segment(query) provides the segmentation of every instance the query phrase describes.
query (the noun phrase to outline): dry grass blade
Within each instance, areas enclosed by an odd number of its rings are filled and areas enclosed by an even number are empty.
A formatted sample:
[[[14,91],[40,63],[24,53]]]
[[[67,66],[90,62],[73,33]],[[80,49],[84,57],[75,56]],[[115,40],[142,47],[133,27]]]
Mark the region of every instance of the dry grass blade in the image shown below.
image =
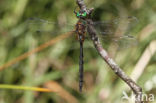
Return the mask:
[[[47,82],[45,85],[45,87],[46,87],[52,90],[57,93],[60,97],[64,99],[69,103],[78,103],[77,99],[68,92],[61,87],[58,83],[54,81],[49,81],[51,82]]]
[[[143,28],[139,34],[139,37],[140,41],[144,40],[145,39],[151,35],[155,30],[155,25],[151,23],[152,24],[149,24]]]
[[[49,46],[54,44],[68,37],[72,34],[74,33],[72,31],[64,34],[60,34],[62,35],[55,37],[57,38],[54,38],[51,40],[47,42],[32,50],[28,52],[27,52],[20,56],[12,60],[1,66],[0,65],[0,70],[2,70],[20,61],[26,58],[34,53],[38,52],[48,47]]]
[[[133,79],[133,80],[137,81],[138,79],[141,75],[148,64],[148,63],[154,54],[155,54],[156,50],[156,40],[155,40],[153,41],[152,41],[146,49],[138,62],[135,67],[133,72],[132,72],[131,76]]]

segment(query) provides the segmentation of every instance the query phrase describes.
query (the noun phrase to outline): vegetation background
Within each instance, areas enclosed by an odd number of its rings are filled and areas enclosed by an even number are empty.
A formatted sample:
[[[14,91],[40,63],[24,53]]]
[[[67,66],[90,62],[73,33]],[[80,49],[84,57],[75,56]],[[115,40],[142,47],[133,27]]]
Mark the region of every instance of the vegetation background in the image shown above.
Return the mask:
[[[54,90],[59,90],[58,92],[46,93],[42,93],[30,91],[0,89],[0,103],[79,103],[132,103],[132,101],[128,102],[127,100],[123,101],[122,100],[124,90],[129,96],[133,93],[126,84],[112,72],[108,65],[104,62],[95,49],[90,47],[90,45],[85,45],[84,54],[84,65],[85,71],[84,76],[85,84],[83,93],[79,93],[78,87],[79,49],[79,45],[76,44],[76,40],[71,37],[60,41],[54,45],[47,48],[37,53],[33,54],[25,59],[14,64],[0,71],[0,84],[10,84],[28,86],[36,86],[41,87],[48,86]],[[75,24],[77,20],[73,12],[74,8],[77,6],[75,0],[1,0],[0,3],[0,66],[15,58],[54,38],[55,34],[63,33],[74,27],[69,24]],[[156,96],[156,46],[156,0],[85,0],[87,7],[94,7],[93,19],[98,21],[109,20],[117,17],[126,16],[135,16],[139,21],[131,31],[131,34],[136,37],[139,42],[137,46],[116,52],[112,46],[106,48],[110,54],[116,54],[112,56],[122,69],[135,80],[137,81],[138,85],[142,87],[144,92],[150,97],[150,93]],[[46,23],[44,20],[47,20],[56,22],[60,25],[56,25],[52,23]],[[31,17],[36,17],[35,21],[33,23],[29,23]],[[37,18],[45,19],[41,20],[37,20]],[[156,103],[155,101],[146,103]],[[40,30],[41,32],[36,32],[36,30]],[[44,32],[41,31],[50,31],[52,32]]]

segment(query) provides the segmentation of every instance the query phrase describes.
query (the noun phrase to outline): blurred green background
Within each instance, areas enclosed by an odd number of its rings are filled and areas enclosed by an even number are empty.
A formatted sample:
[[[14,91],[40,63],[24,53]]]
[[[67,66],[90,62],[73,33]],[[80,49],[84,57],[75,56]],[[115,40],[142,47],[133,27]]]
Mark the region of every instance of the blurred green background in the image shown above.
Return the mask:
[[[85,83],[83,93],[79,93],[78,81],[79,63],[79,45],[76,44],[77,41],[71,37],[68,38],[58,43],[30,56],[23,60],[7,68],[3,69],[0,73],[0,84],[8,84],[32,86],[44,86],[49,81],[56,81],[66,92],[72,96],[72,98],[66,95],[62,96],[58,95],[58,93],[41,93],[29,91],[0,89],[0,103],[72,103],[76,102],[85,103],[132,103],[132,101],[122,100],[124,90],[127,93],[129,97],[132,93],[128,86],[119,78],[115,75],[109,67],[98,54],[95,48],[91,48],[90,45],[86,45],[84,49],[84,79]],[[1,0],[0,3],[0,64],[1,66],[9,61],[38,46],[53,38],[55,34],[63,33],[69,29],[65,24],[70,25],[69,27],[73,28],[75,27],[69,24],[75,24],[77,20],[73,12],[74,8],[77,6],[75,0]],[[123,70],[135,80],[137,81],[138,85],[142,87],[145,94],[151,98],[151,94],[156,96],[156,46],[156,0],[84,0],[88,8],[94,7],[93,20],[101,21],[106,20],[111,20],[117,17],[126,16],[135,16],[139,21],[130,32],[138,41],[138,45],[121,51],[114,50],[113,45],[106,48],[110,54]],[[46,20],[53,21],[62,25],[58,27],[47,23],[41,20],[33,24],[27,22],[31,17],[40,18]],[[37,33],[36,30],[47,31],[51,30],[51,32],[43,32]],[[156,102],[152,101],[145,103],[156,103]]]

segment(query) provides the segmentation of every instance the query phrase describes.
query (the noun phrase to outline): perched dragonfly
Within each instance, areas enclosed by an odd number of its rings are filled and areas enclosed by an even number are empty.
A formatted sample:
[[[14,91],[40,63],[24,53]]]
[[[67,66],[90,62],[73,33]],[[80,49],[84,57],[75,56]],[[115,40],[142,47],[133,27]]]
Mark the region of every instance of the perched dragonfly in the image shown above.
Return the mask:
[[[88,25],[93,25],[97,31],[97,33],[101,41],[104,41],[104,43],[108,41],[112,41],[117,44],[126,46],[129,45],[134,45],[136,44],[136,40],[133,36],[129,35],[121,35],[124,34],[129,34],[130,28],[138,21],[136,17],[129,17],[119,18],[112,21],[106,21],[102,22],[102,21],[97,22],[93,22],[93,24],[86,24],[88,23],[84,20],[88,18],[88,16],[87,12],[81,10],[79,11],[75,11],[74,9],[74,12],[79,20],[77,22],[75,26],[71,25],[69,25],[75,27],[75,29],[71,31],[76,34],[76,37],[79,42],[80,48],[79,66],[79,90],[81,93],[82,89],[84,80],[83,79],[84,66],[83,53],[83,45],[85,38],[86,40],[86,35],[87,31],[86,29]],[[31,18],[28,20],[32,22],[30,23],[43,22],[41,23],[56,24],[53,22],[49,22],[45,20],[37,18]],[[41,32],[41,30],[37,31],[40,32]],[[120,26],[121,24],[122,26],[122,27]]]

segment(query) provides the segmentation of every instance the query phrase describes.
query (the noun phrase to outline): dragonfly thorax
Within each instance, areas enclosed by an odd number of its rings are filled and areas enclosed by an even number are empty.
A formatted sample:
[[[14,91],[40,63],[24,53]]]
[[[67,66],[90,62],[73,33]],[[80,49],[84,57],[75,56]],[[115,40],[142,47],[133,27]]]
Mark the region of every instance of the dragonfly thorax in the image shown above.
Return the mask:
[[[85,23],[82,22],[82,20],[79,20],[76,25],[75,28],[76,28],[76,32],[78,40],[80,40],[84,41],[86,33],[86,27]]]

